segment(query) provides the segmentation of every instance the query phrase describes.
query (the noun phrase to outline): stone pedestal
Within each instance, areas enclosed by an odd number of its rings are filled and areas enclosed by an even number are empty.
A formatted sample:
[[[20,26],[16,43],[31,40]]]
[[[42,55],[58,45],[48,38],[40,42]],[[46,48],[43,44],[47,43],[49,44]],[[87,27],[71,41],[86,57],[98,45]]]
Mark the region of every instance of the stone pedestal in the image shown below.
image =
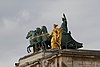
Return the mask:
[[[61,50],[57,49],[52,49],[48,50],[44,51],[46,52],[41,51],[36,53],[25,56],[19,59],[19,63],[15,63],[15,66],[18,67],[100,67],[100,51],[88,50],[73,50],[65,49]]]

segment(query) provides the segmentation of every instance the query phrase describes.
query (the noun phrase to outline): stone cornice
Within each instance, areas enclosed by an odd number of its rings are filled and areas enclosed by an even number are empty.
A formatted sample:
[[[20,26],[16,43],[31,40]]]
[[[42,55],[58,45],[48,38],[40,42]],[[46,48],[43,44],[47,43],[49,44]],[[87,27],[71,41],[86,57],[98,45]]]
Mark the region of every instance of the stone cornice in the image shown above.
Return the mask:
[[[41,51],[33,54],[33,53],[29,55],[23,57],[19,59],[19,67],[21,66],[25,66],[33,64],[32,65],[39,63],[43,60],[45,59],[49,61],[52,61],[52,58],[63,57],[68,57],[81,58],[95,59],[100,59],[100,51],[96,50],[84,50],[78,49],[80,50],[65,49],[62,50],[58,49],[49,49],[45,51],[46,52]]]

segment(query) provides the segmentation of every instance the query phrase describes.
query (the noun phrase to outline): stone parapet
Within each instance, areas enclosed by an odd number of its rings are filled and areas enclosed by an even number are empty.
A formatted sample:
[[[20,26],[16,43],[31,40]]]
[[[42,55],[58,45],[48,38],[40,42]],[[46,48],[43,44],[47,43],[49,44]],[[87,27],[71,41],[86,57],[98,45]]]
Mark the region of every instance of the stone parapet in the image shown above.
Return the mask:
[[[50,50],[42,51],[38,52],[33,54],[33,53],[29,55],[23,57],[19,59],[19,63],[18,63],[14,64],[17,66],[15,67],[100,67],[100,51],[92,50],[78,50],[64,49],[63,50],[57,49],[48,49]]]

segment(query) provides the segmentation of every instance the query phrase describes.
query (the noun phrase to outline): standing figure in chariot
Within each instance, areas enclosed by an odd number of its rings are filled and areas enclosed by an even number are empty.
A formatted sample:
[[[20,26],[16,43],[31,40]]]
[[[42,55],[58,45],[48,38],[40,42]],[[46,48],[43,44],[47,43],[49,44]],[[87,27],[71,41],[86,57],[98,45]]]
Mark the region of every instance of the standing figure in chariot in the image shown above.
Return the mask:
[[[54,24],[54,28],[51,33],[52,38],[51,39],[51,45],[52,49],[57,48],[61,48],[61,42],[62,32],[62,28],[57,28],[58,25]]]

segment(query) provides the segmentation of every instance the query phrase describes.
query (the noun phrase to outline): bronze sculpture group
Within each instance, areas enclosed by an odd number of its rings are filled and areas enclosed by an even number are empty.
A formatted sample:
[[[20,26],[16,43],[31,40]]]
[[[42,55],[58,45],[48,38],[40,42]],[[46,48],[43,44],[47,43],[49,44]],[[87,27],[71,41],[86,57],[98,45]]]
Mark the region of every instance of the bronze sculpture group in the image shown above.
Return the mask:
[[[30,43],[30,44],[27,48],[27,52],[30,53],[31,52],[30,47],[33,47],[33,52],[36,52],[42,49],[45,50],[51,48],[50,43],[50,37],[47,30],[46,26],[42,26],[41,30],[38,26],[38,28],[35,29],[37,30],[32,31],[34,30],[29,31],[26,37],[26,39],[31,38],[29,39]]]
[[[48,32],[46,26],[42,26],[42,28],[38,28],[40,27],[36,28],[36,30],[32,31],[34,30],[29,31],[26,37],[26,39],[31,38],[29,39],[30,43],[30,44],[27,48],[27,52],[30,53],[31,52],[30,47],[33,47],[33,52],[36,52],[40,50],[44,50],[45,51],[47,49],[52,49],[50,48],[55,49],[76,49],[84,47],[81,45],[83,44],[76,41],[72,38],[70,30],[68,33],[67,22],[67,20],[65,14],[63,14],[62,22],[63,20],[61,27],[60,28],[56,27],[59,25],[54,24],[54,27],[50,35]]]

